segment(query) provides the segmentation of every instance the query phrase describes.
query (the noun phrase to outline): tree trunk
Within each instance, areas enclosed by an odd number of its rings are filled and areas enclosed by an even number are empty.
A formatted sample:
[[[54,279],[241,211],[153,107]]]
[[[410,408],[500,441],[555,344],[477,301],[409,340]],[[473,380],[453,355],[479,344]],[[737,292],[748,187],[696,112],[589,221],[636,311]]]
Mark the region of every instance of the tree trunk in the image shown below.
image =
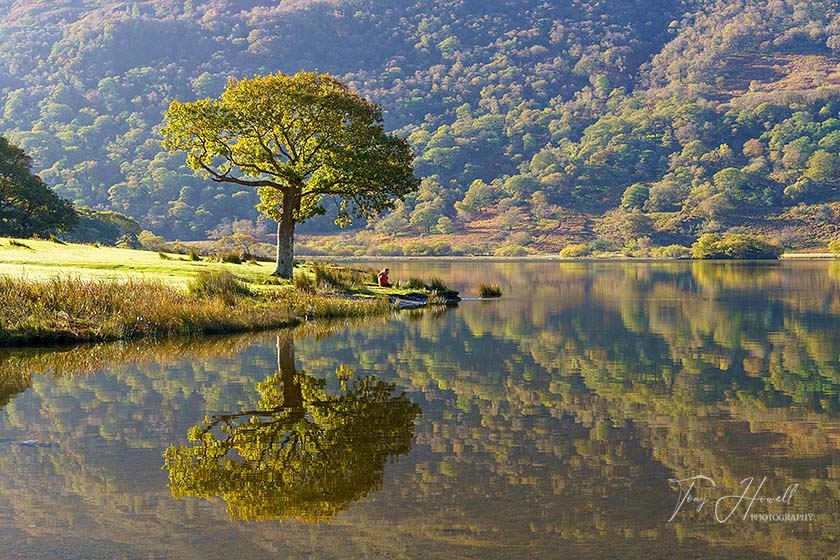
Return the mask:
[[[291,409],[298,409],[303,410],[303,403],[302,390],[295,367],[294,340],[293,335],[289,332],[277,336],[276,340],[277,346],[277,362],[278,370],[281,374],[283,389],[283,405]]]
[[[281,219],[278,223],[277,236],[277,247],[276,268],[274,275],[283,278],[290,279],[293,277],[294,255],[294,229],[295,225],[294,216],[295,205],[294,200],[294,194],[292,190],[288,189],[283,191],[283,198]]]

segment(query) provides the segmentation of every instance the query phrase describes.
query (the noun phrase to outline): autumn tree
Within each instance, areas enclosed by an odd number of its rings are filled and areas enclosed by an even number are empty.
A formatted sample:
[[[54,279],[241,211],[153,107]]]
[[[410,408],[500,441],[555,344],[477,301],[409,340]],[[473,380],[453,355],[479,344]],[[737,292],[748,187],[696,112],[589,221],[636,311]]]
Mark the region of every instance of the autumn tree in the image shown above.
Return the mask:
[[[166,115],[163,145],[171,151],[186,151],[188,166],[213,181],[257,188],[261,201],[257,208],[278,223],[276,274],[287,279],[293,275],[294,227],[314,216],[326,213],[324,199],[333,199],[337,206],[336,223],[342,227],[351,224],[353,218],[369,218],[384,210],[392,209],[395,202],[419,187],[413,171],[413,155],[406,140],[384,131],[381,108],[350,90],[347,85],[330,75],[300,72],[290,77],[281,73],[229,82],[219,99],[205,99],[190,103],[172,102]]]

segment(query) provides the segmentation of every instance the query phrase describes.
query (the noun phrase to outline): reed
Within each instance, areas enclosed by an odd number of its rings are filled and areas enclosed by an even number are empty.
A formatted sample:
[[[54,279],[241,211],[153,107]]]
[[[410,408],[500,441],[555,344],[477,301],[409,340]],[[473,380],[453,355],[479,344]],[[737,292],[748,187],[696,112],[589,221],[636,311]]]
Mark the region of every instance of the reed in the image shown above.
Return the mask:
[[[3,295],[3,304],[0,308],[0,346],[24,345],[65,342],[93,341],[251,331],[291,326],[306,318],[361,317],[387,313],[387,300],[327,297],[290,290],[278,290],[265,295],[253,295],[239,280],[212,274],[200,280],[196,279],[188,293],[158,281],[131,279],[124,281],[54,277],[45,281],[0,276],[0,291]]]
[[[371,279],[371,270],[366,270],[336,267],[328,264],[314,264],[312,270],[316,286],[322,291],[337,291],[344,292],[353,290],[364,289],[366,284]]]
[[[493,285],[481,284],[478,289],[479,297],[484,298],[498,298],[502,296],[502,291],[499,285]]]

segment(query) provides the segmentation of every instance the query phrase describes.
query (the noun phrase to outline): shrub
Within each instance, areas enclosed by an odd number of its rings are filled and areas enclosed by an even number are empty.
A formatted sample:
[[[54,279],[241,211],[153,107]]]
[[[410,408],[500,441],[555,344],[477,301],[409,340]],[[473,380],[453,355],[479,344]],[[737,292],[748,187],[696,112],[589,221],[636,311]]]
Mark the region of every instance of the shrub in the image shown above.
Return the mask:
[[[277,276],[271,275],[260,275],[260,276],[252,280],[251,279],[251,283],[259,285],[277,286],[282,285],[287,283],[287,281]]]
[[[435,276],[426,284],[426,288],[431,291],[435,292],[446,293],[450,291],[441,278]]]
[[[236,252],[230,251],[232,252],[224,252],[219,255],[219,259],[221,262],[233,264],[242,264],[242,258],[240,254]]]
[[[685,259],[691,257],[691,250],[687,247],[680,245],[674,244],[653,249],[653,254],[658,257],[672,259]]]
[[[189,261],[201,261],[201,258],[195,250],[194,248],[190,248],[188,256]]]
[[[498,298],[502,296],[502,292],[500,286],[494,285],[481,284],[478,291],[481,298]]]
[[[163,251],[168,250],[168,245],[169,245],[163,237],[156,235],[148,231],[142,231],[137,237],[137,241],[143,249],[151,251]]]
[[[449,244],[444,242],[438,241],[439,242],[431,243],[430,250],[433,255],[440,256],[447,256],[452,254],[452,249]]]
[[[424,281],[413,277],[402,283],[400,285],[401,288],[412,290],[425,290],[427,287]]]
[[[832,241],[828,243],[828,249],[832,252],[836,253],[840,255],[840,238],[839,238]]]
[[[371,271],[367,270],[339,268],[324,264],[316,264],[312,268],[315,278],[315,283],[318,288],[345,291],[357,288],[364,288],[365,284],[371,279]]]
[[[728,233],[723,235],[717,234],[704,234],[692,246],[692,257],[698,259],[777,259],[784,252],[781,244],[774,240],[764,237],[751,236],[743,234]]]
[[[407,256],[427,256],[431,254],[431,248],[427,245],[423,243],[417,242],[407,242],[403,247],[403,254]]]
[[[230,272],[222,270],[223,271],[200,271],[196,277],[191,281],[188,287],[190,294],[197,297],[217,297],[223,300],[227,305],[233,305],[238,297],[250,295],[250,290],[232,274]]]
[[[49,236],[50,241],[57,244],[66,245],[66,244],[63,240],[59,239],[56,235],[51,233]]]
[[[573,257],[579,257],[586,256],[590,254],[590,249],[588,245],[584,244],[574,244],[565,247],[560,251],[559,256],[564,258]]]
[[[588,244],[590,254],[594,254],[599,253],[608,252],[612,251],[616,249],[616,244],[608,240],[604,239],[596,239]]]
[[[398,256],[403,255],[402,247],[396,244],[392,243],[384,243],[371,248],[370,247],[369,252],[374,255],[393,255]]]
[[[158,252],[158,255],[160,259],[165,260],[172,260],[172,258],[166,254],[162,252]]]
[[[494,255],[499,256],[513,257],[517,257],[524,256],[528,254],[528,250],[524,247],[520,245],[513,243],[509,243],[501,247],[500,247],[494,251]]]
[[[436,291],[432,291],[429,295],[426,302],[430,306],[444,306],[448,304],[447,298],[447,294]]]
[[[327,265],[319,264],[313,267],[314,276],[316,285],[327,288],[332,288],[345,290],[350,287],[348,280],[339,269],[336,269]]]

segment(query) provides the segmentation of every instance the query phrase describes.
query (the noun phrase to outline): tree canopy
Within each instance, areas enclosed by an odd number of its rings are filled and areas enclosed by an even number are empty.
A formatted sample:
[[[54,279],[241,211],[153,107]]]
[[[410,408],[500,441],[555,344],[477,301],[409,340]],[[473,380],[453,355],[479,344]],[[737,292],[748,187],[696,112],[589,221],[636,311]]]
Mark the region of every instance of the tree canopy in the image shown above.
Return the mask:
[[[581,242],[598,233],[589,226],[620,205],[652,215],[654,243],[691,243],[700,234],[747,226],[786,232],[788,245],[837,237],[835,209],[840,210],[840,116],[836,57],[840,49],[840,21],[831,3],[815,1],[654,0],[481,2],[477,0],[300,2],[193,0],[189,2],[98,0],[94,2],[0,2],[0,131],[33,156],[33,169],[62,196],[96,209],[121,211],[165,238],[203,239],[224,220],[258,219],[256,190],[200,180],[182,159],[160,148],[160,117],[172,100],[191,101],[220,95],[228,77],[318,68],[340,78],[361,95],[381,105],[390,129],[406,137],[417,154],[416,174],[434,180],[407,198],[395,213],[370,222],[357,242],[371,248],[373,234],[426,237],[444,230],[454,234],[478,232],[494,217],[501,233],[491,246],[510,241],[539,249],[560,236],[571,215],[585,215]],[[302,232],[327,232],[338,211],[328,207],[327,217],[309,221]],[[813,227],[795,215],[801,203],[812,216],[822,216]]]
[[[332,76],[300,71],[291,77],[280,73],[251,79],[231,80],[218,100],[206,99],[188,103],[173,101],[165,117],[164,144],[170,151],[186,151],[188,166],[214,181],[259,189],[261,203],[257,206],[264,214],[278,222],[277,274],[288,278],[292,275],[294,226],[324,212],[324,198],[333,198],[338,208],[336,223],[343,226],[352,222],[352,218],[371,218],[381,211],[393,208],[395,201],[415,190],[420,185],[413,172],[413,155],[406,140],[384,131],[381,109],[350,90],[347,85]]]
[[[30,237],[36,234],[43,235],[56,232],[70,230],[78,221],[78,217],[70,202],[61,198],[37,176],[31,173],[31,159],[19,148],[0,135],[0,235],[14,237]]]

